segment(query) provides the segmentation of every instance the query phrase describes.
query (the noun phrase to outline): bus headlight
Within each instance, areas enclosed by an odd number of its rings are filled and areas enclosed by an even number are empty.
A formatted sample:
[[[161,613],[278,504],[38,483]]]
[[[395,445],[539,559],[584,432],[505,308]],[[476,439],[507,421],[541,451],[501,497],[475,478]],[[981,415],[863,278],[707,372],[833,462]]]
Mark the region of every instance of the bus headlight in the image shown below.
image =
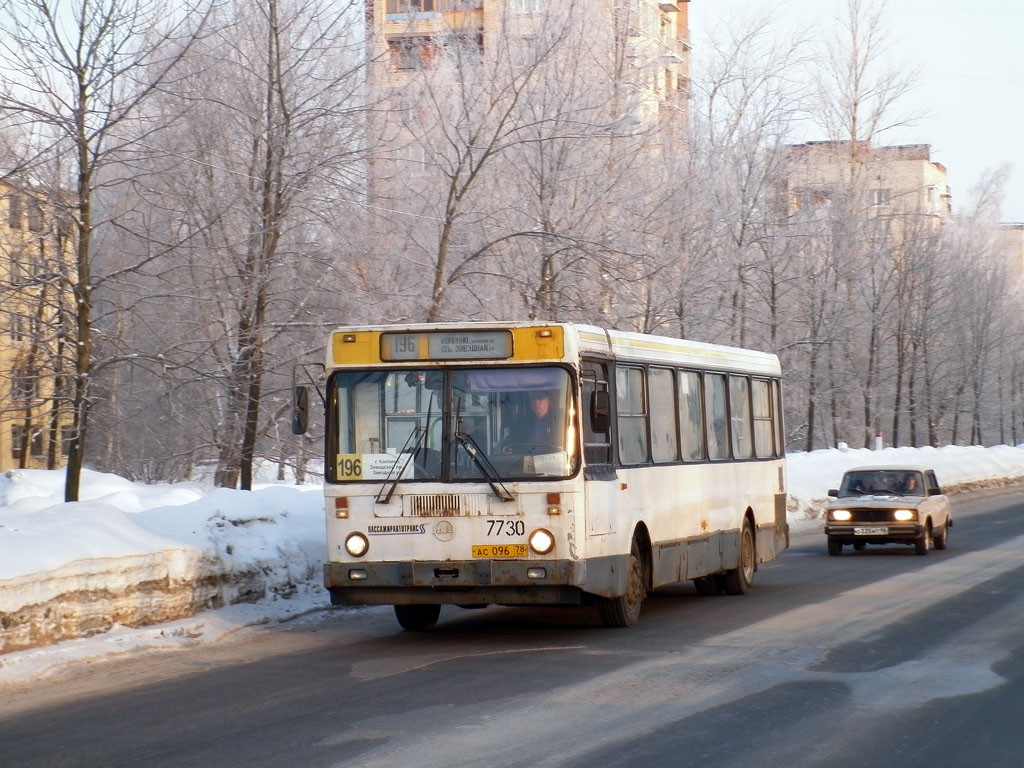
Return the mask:
[[[894,511],[894,518],[898,521],[909,521],[914,519],[916,515],[913,510],[905,509],[898,509]]]
[[[555,542],[553,535],[548,531],[544,529],[536,529],[530,535],[528,541],[532,550],[538,554],[544,555],[548,553],[553,549]]]
[[[368,539],[361,533],[357,532],[353,532],[346,537],[345,544],[345,548],[349,555],[356,557],[362,557],[368,550],[369,546]]]
[[[851,512],[848,510],[834,510],[830,512],[831,519],[838,521],[849,521],[851,518]]]

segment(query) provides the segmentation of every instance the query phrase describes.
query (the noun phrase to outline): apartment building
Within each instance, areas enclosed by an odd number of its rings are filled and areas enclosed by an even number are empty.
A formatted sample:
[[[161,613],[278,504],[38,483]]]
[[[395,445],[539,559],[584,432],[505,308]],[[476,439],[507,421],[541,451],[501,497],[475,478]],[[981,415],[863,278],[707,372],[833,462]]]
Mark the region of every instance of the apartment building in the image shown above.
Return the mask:
[[[924,144],[874,147],[864,141],[816,141],[788,147],[784,186],[784,204],[792,216],[816,216],[837,205],[842,205],[844,212],[870,222],[871,232],[882,237],[899,237],[913,228],[922,231],[934,230],[951,217],[951,194],[945,167],[930,158],[930,145]]]
[[[63,464],[70,416],[60,397],[65,364],[61,355],[65,317],[71,302],[66,289],[71,242],[70,232],[49,200],[29,185],[0,181],[0,290],[4,299],[0,303],[0,472],[12,468],[54,468]]]
[[[376,87],[401,86],[408,73],[430,68],[441,52],[456,43],[483,53],[497,48],[501,36],[510,36],[525,42],[537,36],[538,28],[574,2],[585,23],[609,39],[609,61],[596,63],[595,77],[602,69],[605,75],[616,67],[627,70],[636,98],[629,100],[636,118],[646,124],[664,117],[669,111],[673,120],[685,119],[689,79],[688,0],[661,2],[657,0],[366,0],[367,37],[373,59],[378,63],[371,80]]]

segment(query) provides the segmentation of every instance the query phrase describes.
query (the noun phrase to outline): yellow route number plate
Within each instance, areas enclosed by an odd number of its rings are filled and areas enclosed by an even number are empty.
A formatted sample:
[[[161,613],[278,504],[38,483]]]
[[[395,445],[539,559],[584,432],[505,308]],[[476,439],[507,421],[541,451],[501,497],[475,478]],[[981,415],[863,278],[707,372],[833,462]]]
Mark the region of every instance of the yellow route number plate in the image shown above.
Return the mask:
[[[502,544],[500,545],[473,545],[472,550],[472,556],[475,558],[509,558],[526,557],[528,553],[527,544]]]

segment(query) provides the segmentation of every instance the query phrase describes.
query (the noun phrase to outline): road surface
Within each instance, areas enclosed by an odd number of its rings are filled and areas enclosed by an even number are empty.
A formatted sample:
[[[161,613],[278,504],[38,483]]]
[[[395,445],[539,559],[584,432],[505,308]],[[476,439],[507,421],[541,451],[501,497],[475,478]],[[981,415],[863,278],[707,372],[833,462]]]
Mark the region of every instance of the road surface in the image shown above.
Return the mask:
[[[417,634],[400,631],[389,608],[328,611],[306,620],[186,651],[141,654],[70,668],[63,674],[3,691],[0,701],[0,764],[6,768],[61,766],[102,767],[319,768],[441,766],[600,768],[644,766],[830,766],[1014,767],[1024,765],[1024,502],[1010,492],[956,497],[949,549],[918,557],[910,547],[882,547],[828,557],[823,534],[800,535],[778,561],[760,567],[750,595],[700,597],[688,582],[650,596],[637,626],[622,631],[602,628],[595,609],[445,608],[435,631]]]

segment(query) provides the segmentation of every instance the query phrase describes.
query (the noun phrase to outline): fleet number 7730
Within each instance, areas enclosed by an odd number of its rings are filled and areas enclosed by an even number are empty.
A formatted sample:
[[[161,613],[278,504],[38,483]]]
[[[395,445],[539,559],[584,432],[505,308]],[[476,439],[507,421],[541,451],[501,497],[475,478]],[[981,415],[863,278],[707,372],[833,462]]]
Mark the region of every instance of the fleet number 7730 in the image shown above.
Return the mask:
[[[524,521],[518,520],[506,520],[498,519],[488,521],[487,536],[498,536],[513,537],[525,535],[525,525]]]

